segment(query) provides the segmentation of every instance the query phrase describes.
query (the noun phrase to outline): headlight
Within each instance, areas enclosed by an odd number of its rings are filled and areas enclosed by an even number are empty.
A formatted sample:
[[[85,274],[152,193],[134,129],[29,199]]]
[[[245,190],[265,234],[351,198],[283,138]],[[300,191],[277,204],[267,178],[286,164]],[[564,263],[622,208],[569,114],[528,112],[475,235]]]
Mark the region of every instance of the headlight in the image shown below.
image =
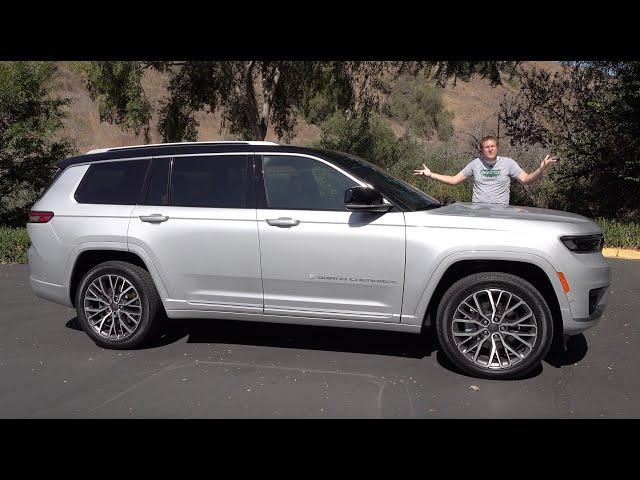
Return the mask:
[[[568,249],[576,253],[590,253],[600,251],[603,249],[604,238],[603,234],[594,234],[592,235],[568,236],[559,237],[560,239]]]

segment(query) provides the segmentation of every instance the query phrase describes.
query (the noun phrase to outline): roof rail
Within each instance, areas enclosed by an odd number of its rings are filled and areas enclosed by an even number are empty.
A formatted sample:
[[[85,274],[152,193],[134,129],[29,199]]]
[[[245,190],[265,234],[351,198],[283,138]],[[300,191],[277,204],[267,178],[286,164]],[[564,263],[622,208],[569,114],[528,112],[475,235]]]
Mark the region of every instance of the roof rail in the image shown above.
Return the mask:
[[[278,143],[266,141],[204,141],[200,142],[184,142],[170,143],[150,144],[127,146],[107,148],[103,148],[93,149],[85,153],[90,154],[102,153],[110,151],[129,149],[144,148],[162,146],[189,145],[210,145],[227,144],[250,145],[279,145]]]

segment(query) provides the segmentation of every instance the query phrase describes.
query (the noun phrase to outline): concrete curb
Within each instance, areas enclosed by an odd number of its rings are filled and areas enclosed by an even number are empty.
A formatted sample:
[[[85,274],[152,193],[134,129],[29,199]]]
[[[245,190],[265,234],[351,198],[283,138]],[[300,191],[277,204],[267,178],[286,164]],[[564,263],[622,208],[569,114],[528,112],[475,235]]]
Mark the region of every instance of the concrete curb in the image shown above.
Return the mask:
[[[640,250],[633,249],[617,248],[604,248],[602,253],[605,257],[614,258],[640,260]]]

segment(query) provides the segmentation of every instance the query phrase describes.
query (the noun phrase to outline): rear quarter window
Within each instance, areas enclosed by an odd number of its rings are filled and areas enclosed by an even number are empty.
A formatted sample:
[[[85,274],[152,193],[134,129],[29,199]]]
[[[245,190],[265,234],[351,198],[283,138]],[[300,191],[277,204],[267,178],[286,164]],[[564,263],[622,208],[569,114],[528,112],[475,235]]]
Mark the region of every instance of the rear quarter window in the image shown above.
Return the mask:
[[[126,205],[135,205],[141,200],[141,192],[149,162],[148,160],[134,160],[91,164],[76,191],[74,197],[78,203],[103,204]]]

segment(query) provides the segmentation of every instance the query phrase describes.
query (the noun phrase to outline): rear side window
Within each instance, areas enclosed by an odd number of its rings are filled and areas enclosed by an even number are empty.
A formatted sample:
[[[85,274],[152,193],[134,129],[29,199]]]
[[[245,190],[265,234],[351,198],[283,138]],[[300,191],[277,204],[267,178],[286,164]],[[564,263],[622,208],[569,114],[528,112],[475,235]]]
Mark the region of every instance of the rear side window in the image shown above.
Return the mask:
[[[75,193],[75,200],[80,203],[126,205],[135,205],[140,200],[141,192],[149,160],[134,160],[130,161],[99,163],[92,164],[87,171]]]
[[[248,157],[241,155],[215,155],[211,156],[174,157],[171,172],[170,204],[174,206],[221,208],[246,208],[247,202],[247,165]]]

